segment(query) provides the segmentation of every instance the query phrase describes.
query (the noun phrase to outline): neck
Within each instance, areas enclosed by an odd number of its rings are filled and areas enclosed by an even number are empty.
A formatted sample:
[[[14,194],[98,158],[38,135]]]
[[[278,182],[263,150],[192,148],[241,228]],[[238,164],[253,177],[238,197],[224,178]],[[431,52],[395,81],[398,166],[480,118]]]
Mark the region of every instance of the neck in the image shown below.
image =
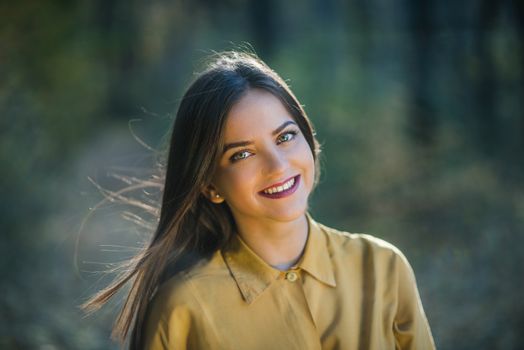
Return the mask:
[[[237,222],[238,232],[245,243],[261,258],[270,265],[275,266],[281,266],[298,260],[302,253],[307,240],[308,230],[307,216],[303,215],[297,219],[289,222],[278,222],[274,221],[268,222],[258,222],[249,224]]]

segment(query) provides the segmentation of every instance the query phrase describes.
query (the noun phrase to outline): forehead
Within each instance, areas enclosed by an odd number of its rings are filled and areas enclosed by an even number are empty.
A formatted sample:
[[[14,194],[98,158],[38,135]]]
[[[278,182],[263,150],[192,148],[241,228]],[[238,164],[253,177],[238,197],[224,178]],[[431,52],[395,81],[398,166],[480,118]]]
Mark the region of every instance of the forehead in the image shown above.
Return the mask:
[[[255,136],[262,133],[265,134],[272,131],[285,122],[289,120],[294,120],[279,98],[264,90],[258,89],[251,89],[232,107],[227,116],[225,128],[225,141],[234,141],[239,138],[246,139],[250,136]]]

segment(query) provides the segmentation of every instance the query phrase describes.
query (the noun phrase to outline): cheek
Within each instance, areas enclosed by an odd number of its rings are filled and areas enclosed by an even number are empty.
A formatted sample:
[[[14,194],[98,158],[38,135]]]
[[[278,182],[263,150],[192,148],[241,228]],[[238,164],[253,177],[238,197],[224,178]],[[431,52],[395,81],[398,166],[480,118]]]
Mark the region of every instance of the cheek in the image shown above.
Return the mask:
[[[299,155],[298,160],[300,162],[300,166],[306,175],[306,179],[305,179],[307,187],[310,189],[312,189],[315,176],[315,164],[312,152],[310,148],[306,141],[304,140],[300,147]]]
[[[312,156],[309,157],[309,161],[308,170],[309,168],[308,175],[308,188],[311,192],[314,186],[315,176],[315,164],[314,160]]]
[[[244,166],[245,167],[231,167],[227,169],[222,170],[217,178],[216,186],[222,191],[225,196],[230,198],[230,200],[236,200],[241,199],[243,195],[250,191],[254,177],[252,171]]]

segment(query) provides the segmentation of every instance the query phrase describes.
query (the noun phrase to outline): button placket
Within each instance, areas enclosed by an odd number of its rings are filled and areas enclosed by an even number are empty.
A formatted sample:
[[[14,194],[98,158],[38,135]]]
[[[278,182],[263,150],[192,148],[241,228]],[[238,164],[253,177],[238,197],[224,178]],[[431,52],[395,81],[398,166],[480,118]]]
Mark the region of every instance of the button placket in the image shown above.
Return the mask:
[[[311,314],[308,303],[303,290],[303,278],[306,278],[301,269],[297,268],[281,272],[282,283],[280,285],[281,291],[278,295],[283,298],[283,303],[287,303],[286,309],[290,311],[285,314],[289,321],[290,327],[295,327],[295,325],[300,325],[300,329],[297,333],[302,335],[299,347],[306,349],[317,350],[321,350],[320,336],[317,331],[316,326]]]

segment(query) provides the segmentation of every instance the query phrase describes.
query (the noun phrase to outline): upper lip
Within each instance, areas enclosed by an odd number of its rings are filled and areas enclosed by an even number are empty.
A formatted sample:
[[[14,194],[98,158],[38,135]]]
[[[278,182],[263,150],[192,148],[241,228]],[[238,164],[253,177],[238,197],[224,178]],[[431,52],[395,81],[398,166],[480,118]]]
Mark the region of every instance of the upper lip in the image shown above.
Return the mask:
[[[271,188],[272,188],[284,185],[285,183],[298,176],[299,175],[294,175],[280,182],[276,183],[273,184],[265,188],[258,192],[262,192]]]

